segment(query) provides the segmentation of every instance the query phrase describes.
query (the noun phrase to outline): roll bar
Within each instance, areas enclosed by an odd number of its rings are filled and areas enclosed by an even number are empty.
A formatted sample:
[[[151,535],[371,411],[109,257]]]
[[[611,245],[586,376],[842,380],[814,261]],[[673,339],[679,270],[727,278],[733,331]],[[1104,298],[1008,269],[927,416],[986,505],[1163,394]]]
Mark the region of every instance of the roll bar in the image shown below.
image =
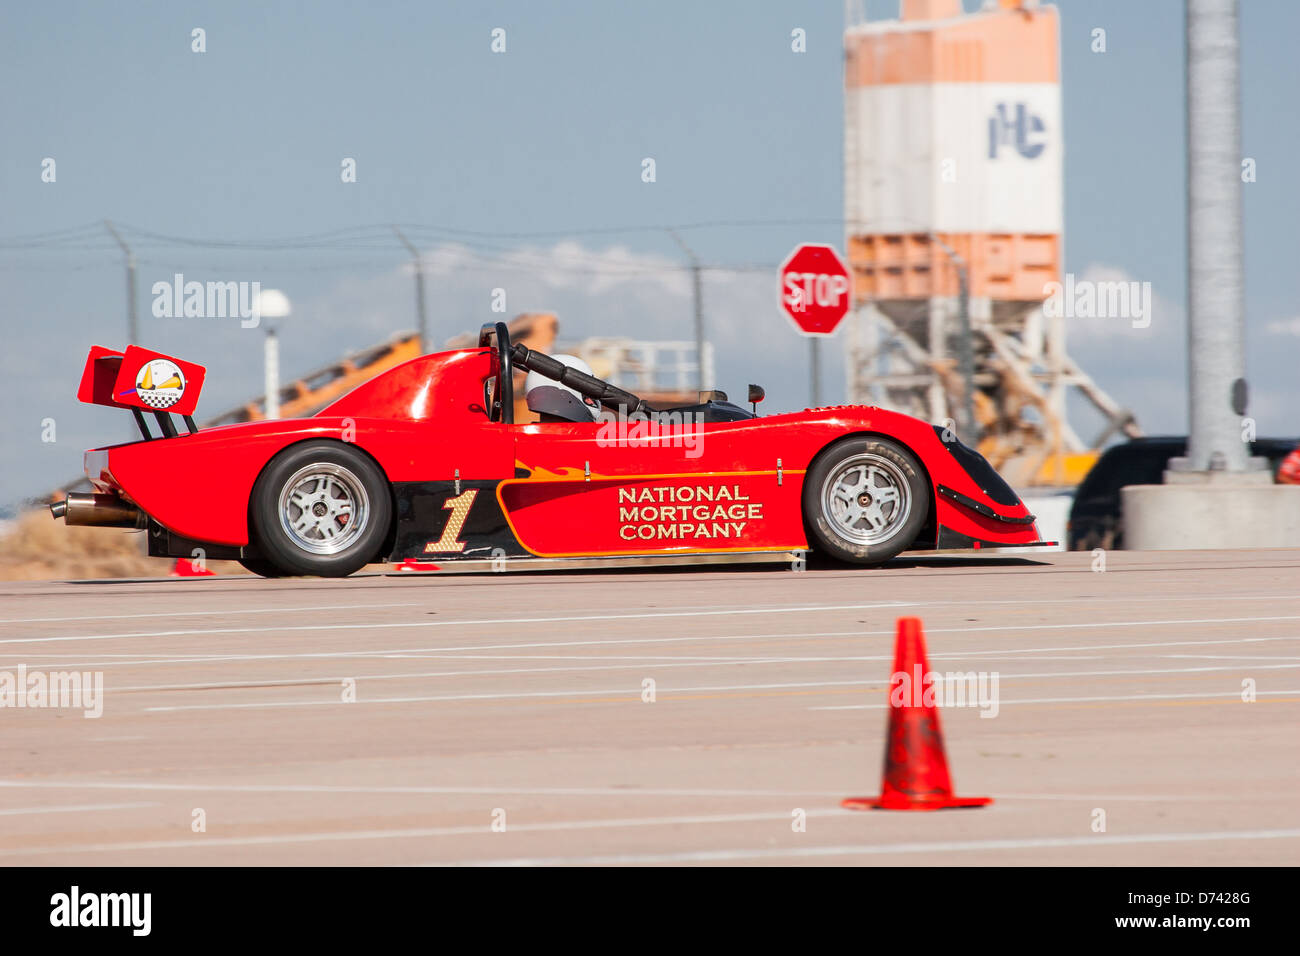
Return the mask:
[[[550,356],[527,348],[521,344],[515,344],[510,350],[514,365],[528,371],[535,371],[607,406],[622,407],[625,414],[650,413],[657,411],[639,397],[597,378],[570,367]]]
[[[494,337],[498,360],[498,369],[496,395],[489,411],[490,421],[512,424],[514,413],[513,382],[513,370],[508,328],[504,322],[485,323],[480,329],[479,348],[489,347]]]

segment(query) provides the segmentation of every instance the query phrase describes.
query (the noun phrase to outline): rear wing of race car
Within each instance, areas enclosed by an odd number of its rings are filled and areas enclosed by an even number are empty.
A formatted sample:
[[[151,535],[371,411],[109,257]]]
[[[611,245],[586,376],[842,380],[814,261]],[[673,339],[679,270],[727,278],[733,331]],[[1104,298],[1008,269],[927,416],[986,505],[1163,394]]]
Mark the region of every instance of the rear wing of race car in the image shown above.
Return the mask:
[[[78,398],[81,402],[131,410],[145,441],[153,439],[143,412],[152,412],[163,437],[175,437],[179,434],[171,414],[181,415],[190,435],[199,431],[192,418],[202,386],[206,371],[204,367],[133,345],[123,352],[96,345],[89,350],[78,391]]]

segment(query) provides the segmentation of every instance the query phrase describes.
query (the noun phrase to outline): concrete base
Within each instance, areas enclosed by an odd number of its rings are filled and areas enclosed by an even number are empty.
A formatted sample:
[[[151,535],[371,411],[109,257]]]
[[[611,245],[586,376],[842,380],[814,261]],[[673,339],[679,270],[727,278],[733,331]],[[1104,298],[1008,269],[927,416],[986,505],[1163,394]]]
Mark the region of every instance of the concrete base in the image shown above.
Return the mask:
[[[1230,472],[1225,470],[1189,470],[1189,459],[1182,457],[1170,458],[1163,476],[1164,484],[1244,484],[1267,485],[1273,483],[1274,477],[1267,458],[1251,457],[1247,459],[1247,467],[1245,471]]]
[[[1121,488],[1125,548],[1131,550],[1167,550],[1300,547],[1300,486],[1216,481],[1202,484],[1134,485]]]

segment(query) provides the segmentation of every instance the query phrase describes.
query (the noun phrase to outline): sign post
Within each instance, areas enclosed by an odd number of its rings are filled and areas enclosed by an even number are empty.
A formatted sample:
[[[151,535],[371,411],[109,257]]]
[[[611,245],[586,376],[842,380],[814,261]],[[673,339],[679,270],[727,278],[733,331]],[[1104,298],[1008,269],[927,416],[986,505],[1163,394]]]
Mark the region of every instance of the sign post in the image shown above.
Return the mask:
[[[832,335],[849,310],[852,296],[852,284],[848,270],[833,246],[819,244],[803,244],[794,250],[780,268],[780,297],[783,308],[801,334],[808,337],[810,342],[810,381],[811,403],[814,407],[820,404],[821,398],[818,338]]]

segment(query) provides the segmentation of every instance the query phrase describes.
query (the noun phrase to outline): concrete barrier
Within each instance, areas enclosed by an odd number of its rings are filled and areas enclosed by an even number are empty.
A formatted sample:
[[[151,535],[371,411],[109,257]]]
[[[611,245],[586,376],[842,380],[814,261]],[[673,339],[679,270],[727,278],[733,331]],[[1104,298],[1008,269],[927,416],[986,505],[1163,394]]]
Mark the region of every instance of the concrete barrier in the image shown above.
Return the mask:
[[[1130,485],[1120,490],[1126,550],[1162,550],[1272,548],[1300,548],[1300,486],[1219,481],[1201,484]]]

